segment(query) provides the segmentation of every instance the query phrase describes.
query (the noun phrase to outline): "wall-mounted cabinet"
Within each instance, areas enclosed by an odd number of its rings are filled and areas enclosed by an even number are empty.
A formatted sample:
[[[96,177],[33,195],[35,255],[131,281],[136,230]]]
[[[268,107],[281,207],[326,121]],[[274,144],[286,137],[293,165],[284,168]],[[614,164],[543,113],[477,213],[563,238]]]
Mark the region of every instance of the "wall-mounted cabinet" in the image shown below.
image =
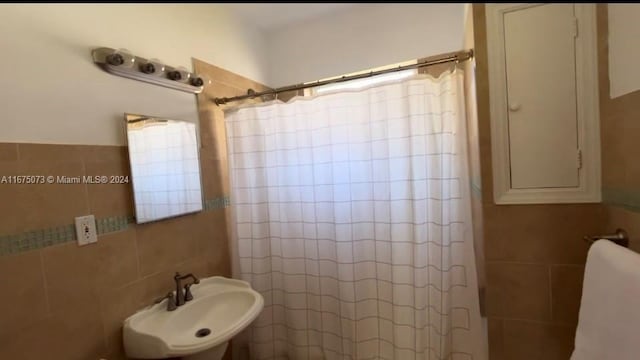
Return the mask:
[[[600,198],[600,157],[595,4],[487,4],[486,9],[491,111],[494,199],[497,204],[599,202]]]

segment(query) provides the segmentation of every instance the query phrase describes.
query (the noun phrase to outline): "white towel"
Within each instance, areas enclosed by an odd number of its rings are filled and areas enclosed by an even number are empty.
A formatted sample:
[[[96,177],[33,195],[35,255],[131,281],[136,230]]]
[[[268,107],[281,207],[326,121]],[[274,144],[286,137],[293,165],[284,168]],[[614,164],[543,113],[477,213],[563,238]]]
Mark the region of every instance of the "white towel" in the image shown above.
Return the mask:
[[[624,360],[640,360],[640,254],[634,252],[606,240],[598,240],[591,247],[588,254],[577,330],[575,340],[575,348],[570,360],[603,360],[607,359]]]

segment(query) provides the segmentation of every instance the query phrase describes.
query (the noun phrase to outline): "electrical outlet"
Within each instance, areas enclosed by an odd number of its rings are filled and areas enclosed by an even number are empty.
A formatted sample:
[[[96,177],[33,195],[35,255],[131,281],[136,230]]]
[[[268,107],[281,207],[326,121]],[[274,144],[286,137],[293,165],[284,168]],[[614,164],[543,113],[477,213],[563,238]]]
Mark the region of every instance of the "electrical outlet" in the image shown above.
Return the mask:
[[[94,215],[87,215],[89,216],[76,217],[75,220],[76,233],[77,237],[78,245],[81,246],[97,242],[97,233],[96,228],[95,219]]]

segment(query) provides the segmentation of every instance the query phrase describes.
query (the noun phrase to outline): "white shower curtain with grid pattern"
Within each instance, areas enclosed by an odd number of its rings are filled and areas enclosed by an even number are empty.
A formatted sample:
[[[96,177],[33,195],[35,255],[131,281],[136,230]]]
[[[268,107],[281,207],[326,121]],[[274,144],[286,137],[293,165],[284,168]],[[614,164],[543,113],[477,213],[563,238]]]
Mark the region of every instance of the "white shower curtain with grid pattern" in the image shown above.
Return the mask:
[[[295,99],[289,103],[273,102],[228,111],[225,116],[232,193],[234,276],[247,281],[265,297],[265,308],[261,315],[234,343],[247,345],[251,359],[436,359],[473,360],[484,359],[471,228],[462,71],[458,69],[435,78],[425,75],[363,89]]]

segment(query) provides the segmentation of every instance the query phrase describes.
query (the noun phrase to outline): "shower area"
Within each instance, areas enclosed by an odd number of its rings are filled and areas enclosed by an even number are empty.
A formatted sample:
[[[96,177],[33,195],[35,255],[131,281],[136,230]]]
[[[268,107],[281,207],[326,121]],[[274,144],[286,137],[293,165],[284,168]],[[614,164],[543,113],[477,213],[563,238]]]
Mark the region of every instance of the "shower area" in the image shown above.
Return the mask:
[[[233,340],[234,358],[271,359],[486,359],[486,348],[480,312],[480,285],[474,239],[470,147],[474,129],[467,129],[475,95],[466,88],[473,84],[473,49],[418,59],[410,64],[299,85],[253,91],[244,96],[216,97],[213,101],[223,110],[231,205],[227,212],[233,277],[247,281],[266,299],[264,311],[250,327]],[[282,94],[299,94],[285,101]]]
[[[219,86],[199,97],[200,112],[214,119],[210,125],[202,125],[204,137],[210,132],[215,139],[223,186],[231,202],[226,214],[233,277],[246,281],[265,298],[263,313],[232,341],[233,359],[487,359],[485,327],[480,308],[483,283],[481,221],[478,217],[479,185],[474,69],[473,26],[467,23],[463,49],[377,68],[295,85],[269,88],[252,83],[249,91],[224,91]],[[209,64],[195,62],[195,69],[215,79],[217,69]]]

